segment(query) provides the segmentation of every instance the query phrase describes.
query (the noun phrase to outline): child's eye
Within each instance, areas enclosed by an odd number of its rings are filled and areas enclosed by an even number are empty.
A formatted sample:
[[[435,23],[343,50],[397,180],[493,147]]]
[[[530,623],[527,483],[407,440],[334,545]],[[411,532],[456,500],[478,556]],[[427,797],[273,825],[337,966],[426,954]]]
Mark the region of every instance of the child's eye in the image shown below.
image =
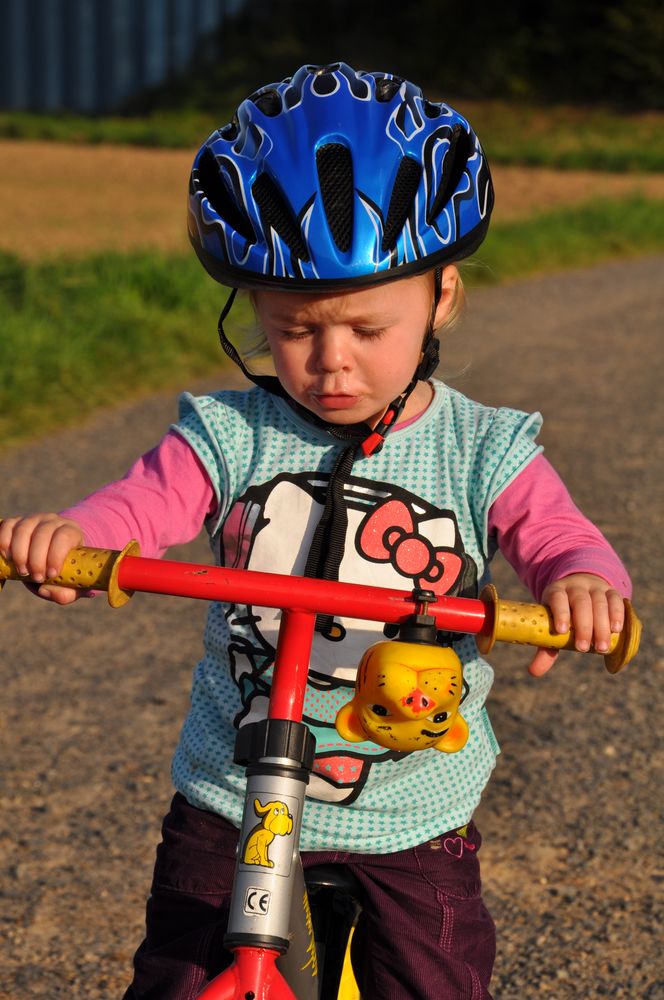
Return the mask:
[[[354,332],[363,339],[368,340],[372,340],[379,339],[386,331],[382,328],[354,328]]]
[[[280,331],[281,338],[288,341],[296,341],[305,339],[311,335],[311,331],[306,329],[289,329]]]

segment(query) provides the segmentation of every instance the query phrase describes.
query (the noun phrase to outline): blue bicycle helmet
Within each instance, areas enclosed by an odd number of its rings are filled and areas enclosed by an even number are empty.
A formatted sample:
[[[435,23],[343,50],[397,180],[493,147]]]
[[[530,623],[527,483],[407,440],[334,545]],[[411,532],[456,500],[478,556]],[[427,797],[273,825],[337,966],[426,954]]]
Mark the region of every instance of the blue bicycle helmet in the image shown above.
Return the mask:
[[[191,242],[205,268],[218,282],[238,288],[332,289],[390,280],[442,266],[473,253],[486,234],[493,203],[493,192],[488,165],[478,140],[467,120],[445,103],[426,100],[418,86],[390,74],[357,72],[342,62],[326,66],[303,66],[287,80],[263,87],[241,103],[230,123],[212,133],[197,153],[190,178],[188,225]]]

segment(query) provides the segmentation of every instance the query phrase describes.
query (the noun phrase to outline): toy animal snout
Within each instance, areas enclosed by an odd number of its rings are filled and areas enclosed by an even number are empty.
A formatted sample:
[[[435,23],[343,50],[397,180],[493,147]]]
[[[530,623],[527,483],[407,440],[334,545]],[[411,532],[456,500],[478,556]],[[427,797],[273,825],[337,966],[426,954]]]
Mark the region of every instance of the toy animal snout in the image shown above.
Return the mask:
[[[420,688],[416,688],[401,699],[401,704],[408,714],[412,713],[416,715],[422,712],[429,714],[435,709],[437,702],[429,695],[424,693]]]

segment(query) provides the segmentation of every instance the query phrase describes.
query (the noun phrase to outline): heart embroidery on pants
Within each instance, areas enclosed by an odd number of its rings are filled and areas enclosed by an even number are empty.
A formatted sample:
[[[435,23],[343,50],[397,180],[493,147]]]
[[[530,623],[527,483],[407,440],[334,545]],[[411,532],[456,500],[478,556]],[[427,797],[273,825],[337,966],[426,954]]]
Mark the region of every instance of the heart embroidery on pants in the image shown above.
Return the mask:
[[[463,839],[459,836],[452,838],[446,838],[443,843],[443,847],[447,853],[456,858],[459,859],[463,856],[464,844]]]

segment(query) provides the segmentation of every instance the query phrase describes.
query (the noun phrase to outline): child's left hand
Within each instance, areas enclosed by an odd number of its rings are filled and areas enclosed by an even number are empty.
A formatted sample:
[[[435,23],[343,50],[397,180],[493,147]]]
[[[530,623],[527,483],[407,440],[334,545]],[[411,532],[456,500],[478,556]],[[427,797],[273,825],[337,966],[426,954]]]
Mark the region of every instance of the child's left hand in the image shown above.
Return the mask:
[[[555,628],[558,633],[566,633],[572,626],[575,632],[575,646],[578,651],[586,652],[592,643],[599,653],[608,652],[611,633],[620,633],[624,623],[624,605],[622,596],[603,579],[591,574],[577,573],[562,578],[546,587],[542,595],[542,603],[550,607],[553,615]],[[558,651],[551,649],[539,649],[529,665],[529,673],[534,676],[543,676],[552,666],[558,655]]]

